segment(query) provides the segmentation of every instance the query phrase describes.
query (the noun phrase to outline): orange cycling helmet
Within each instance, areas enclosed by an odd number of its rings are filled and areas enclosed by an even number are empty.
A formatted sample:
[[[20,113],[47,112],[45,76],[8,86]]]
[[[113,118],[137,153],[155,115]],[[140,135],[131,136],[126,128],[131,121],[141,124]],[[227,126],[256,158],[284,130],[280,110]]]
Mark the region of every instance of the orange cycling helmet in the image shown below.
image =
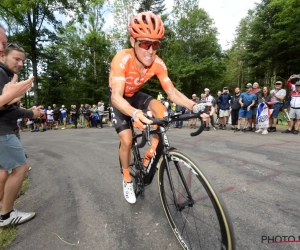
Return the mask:
[[[149,11],[150,12],[144,12],[140,13],[133,17],[131,21],[130,22],[130,35],[134,38],[143,38],[158,39],[162,39],[164,35],[164,25],[160,17]]]

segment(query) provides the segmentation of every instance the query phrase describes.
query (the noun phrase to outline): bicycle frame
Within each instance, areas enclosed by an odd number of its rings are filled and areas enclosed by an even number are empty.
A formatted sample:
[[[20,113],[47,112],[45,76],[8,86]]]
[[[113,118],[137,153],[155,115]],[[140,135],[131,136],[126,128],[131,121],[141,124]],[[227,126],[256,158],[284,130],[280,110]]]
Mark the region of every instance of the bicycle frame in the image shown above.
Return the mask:
[[[140,185],[139,186],[140,191],[136,193],[138,195],[144,191],[144,187],[151,184],[155,174],[157,170],[157,166],[162,156],[162,160],[166,166],[167,174],[172,192],[174,201],[176,201],[176,197],[173,184],[172,177],[170,173],[169,163],[170,157],[168,154],[169,151],[177,148],[171,147],[166,133],[167,129],[159,124],[156,129],[150,131],[149,124],[147,127],[146,133],[148,133],[148,140],[151,134],[157,134],[159,138],[159,142],[154,155],[151,159],[149,164],[147,168],[142,167],[142,159],[138,148],[143,148],[146,142],[142,142],[142,146],[138,144],[138,138],[146,136],[143,133],[139,134],[134,131],[132,123],[131,124],[131,129],[133,137],[132,152],[133,150],[135,164],[136,168],[139,172],[142,180],[139,180]],[[177,209],[180,211],[187,206],[191,206],[194,202],[191,194],[182,172],[177,163],[174,164],[178,172],[186,192],[188,198],[188,201],[183,204],[176,204]],[[186,115],[179,114],[181,115],[173,115],[170,120],[185,119],[196,116],[192,114]],[[202,132],[204,128],[204,124],[201,119],[201,125],[199,129],[196,133],[192,133],[191,135],[194,136]],[[168,124],[171,124],[171,121],[168,121]],[[150,145],[150,140],[148,142]]]
[[[151,159],[149,164],[147,168],[144,168],[141,163],[142,158],[139,151],[138,143],[137,139],[143,136],[143,134],[137,134],[132,127],[133,139],[133,143],[132,147],[135,161],[135,165],[142,174],[143,176],[143,181],[145,186],[146,186],[152,183],[153,178],[157,170],[156,166],[163,155],[167,155],[167,152],[171,149],[176,149],[170,147],[167,135],[166,136],[166,131],[164,127],[158,126],[157,130],[150,131],[150,134],[157,134],[159,137],[159,142],[154,155]],[[166,161],[165,157],[164,157],[163,161]]]

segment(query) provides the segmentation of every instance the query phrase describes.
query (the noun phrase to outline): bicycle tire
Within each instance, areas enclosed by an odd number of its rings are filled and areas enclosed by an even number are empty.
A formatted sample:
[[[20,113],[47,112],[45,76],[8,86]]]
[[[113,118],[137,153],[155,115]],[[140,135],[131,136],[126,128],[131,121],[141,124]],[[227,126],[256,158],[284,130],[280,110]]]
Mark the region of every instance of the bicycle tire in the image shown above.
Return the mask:
[[[205,174],[185,155],[175,150],[171,150],[168,157],[170,173],[174,187],[175,199],[170,186],[170,179],[167,172],[167,167],[164,161],[161,159],[158,164],[158,183],[160,195],[165,214],[174,233],[179,242],[184,249],[231,250],[235,250],[235,242],[234,233],[231,221],[226,208],[222,199]],[[176,163],[184,177],[194,202],[191,206],[187,205],[181,210],[175,207],[178,204],[186,204],[188,200],[187,198],[188,194],[185,190],[180,174],[176,167]]]

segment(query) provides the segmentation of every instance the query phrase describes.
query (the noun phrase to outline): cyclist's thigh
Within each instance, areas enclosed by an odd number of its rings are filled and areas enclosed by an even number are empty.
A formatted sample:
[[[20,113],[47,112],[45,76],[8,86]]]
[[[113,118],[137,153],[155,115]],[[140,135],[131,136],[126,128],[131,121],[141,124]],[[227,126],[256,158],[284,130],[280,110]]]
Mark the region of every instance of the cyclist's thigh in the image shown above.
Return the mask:
[[[137,92],[130,98],[131,104],[134,107],[138,109],[144,110],[148,109],[149,103],[155,99],[151,96],[145,93],[141,92]]]
[[[117,132],[118,134],[122,131],[130,128],[129,124],[130,124],[131,117],[128,116],[124,114],[114,107],[114,106],[111,102],[111,115],[112,121]],[[143,110],[147,109],[149,102],[154,98],[149,95],[141,92],[137,92],[131,97],[124,97],[125,100],[133,107]]]
[[[124,130],[128,130],[130,129],[130,125],[129,127],[131,117],[128,116],[124,114],[117,109],[111,104],[111,121],[114,125],[114,127],[116,131],[118,134],[122,131]]]

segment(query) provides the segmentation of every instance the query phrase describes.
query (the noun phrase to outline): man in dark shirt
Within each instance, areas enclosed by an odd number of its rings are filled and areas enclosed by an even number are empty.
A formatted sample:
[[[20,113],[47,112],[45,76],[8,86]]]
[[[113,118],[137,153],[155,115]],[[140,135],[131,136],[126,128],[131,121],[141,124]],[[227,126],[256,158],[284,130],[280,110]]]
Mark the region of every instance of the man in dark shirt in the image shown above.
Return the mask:
[[[220,129],[226,130],[226,124],[227,122],[226,117],[230,116],[229,115],[229,110],[230,106],[229,101],[231,100],[231,96],[230,95],[227,87],[224,87],[223,89],[223,93],[218,97],[218,101],[220,109],[219,114],[219,119]]]
[[[59,107],[58,109],[56,104],[53,104],[53,118],[55,126],[56,131],[58,128],[59,113]]]
[[[78,111],[76,107],[76,105],[72,105],[71,111],[70,112],[72,119],[72,121],[75,127],[75,129],[77,129],[77,125]]]
[[[231,100],[230,104],[231,108],[231,120],[232,130],[236,130],[237,128],[239,115],[239,110],[241,107],[240,103],[239,102],[240,97],[241,93],[240,92],[240,88],[238,87],[236,88],[235,89],[235,95],[231,96]]]
[[[14,210],[14,201],[21,187],[24,178],[29,168],[29,165],[20,141],[14,132],[17,127],[17,119],[26,117],[30,119],[40,117],[43,113],[40,108],[34,108],[28,110],[18,107],[15,102],[22,97],[13,100],[3,107],[0,111],[0,204],[2,207],[0,218],[0,227],[16,224],[21,224],[31,219],[36,215],[33,212],[29,213],[20,212]],[[22,69],[25,58],[25,51],[17,45],[12,43],[6,46],[3,53],[0,53],[0,96],[6,84],[10,82],[14,75]]]

